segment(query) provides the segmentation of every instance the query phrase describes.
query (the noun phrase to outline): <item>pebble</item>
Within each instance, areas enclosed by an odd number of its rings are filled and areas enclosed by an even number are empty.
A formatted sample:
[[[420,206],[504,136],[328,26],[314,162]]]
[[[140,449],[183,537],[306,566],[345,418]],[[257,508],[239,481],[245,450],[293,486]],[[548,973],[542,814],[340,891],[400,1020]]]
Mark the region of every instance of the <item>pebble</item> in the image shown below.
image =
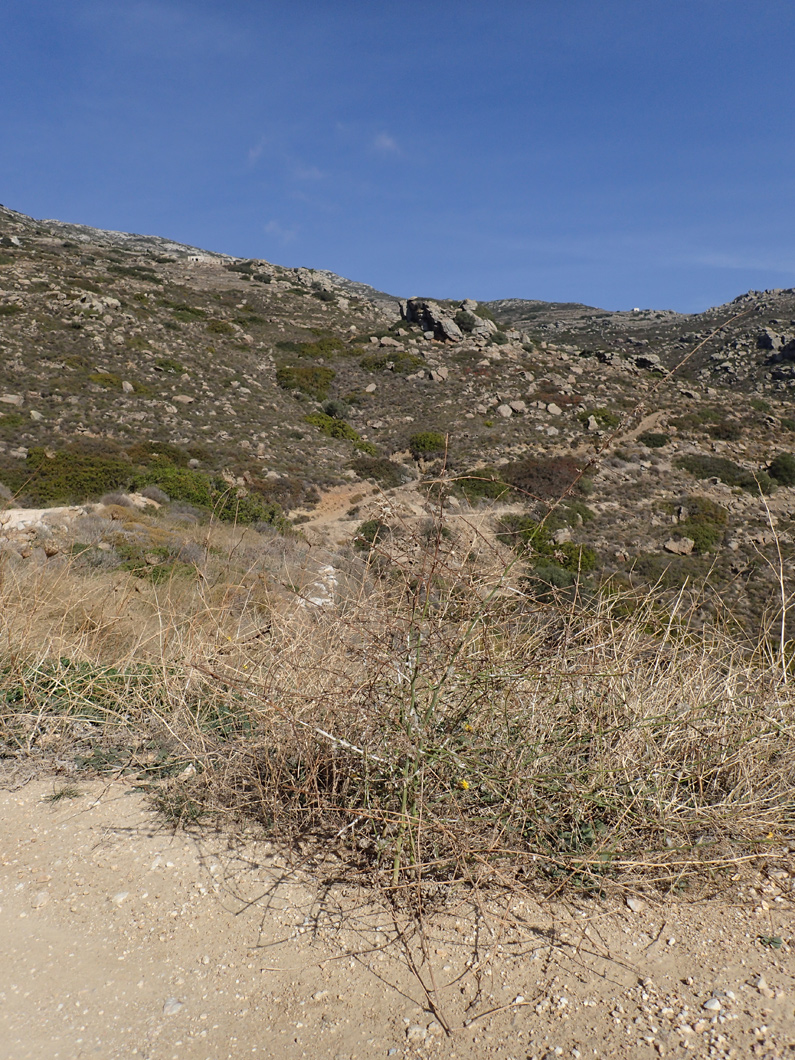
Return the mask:
[[[407,1041],[412,1042],[417,1042],[424,1041],[427,1036],[427,1029],[419,1025],[412,1025],[407,1028],[405,1033]]]
[[[635,897],[629,897],[626,901],[627,908],[636,913],[642,912],[645,908],[646,904],[642,899]]]
[[[114,895],[112,899],[113,903],[119,906],[122,905],[129,895],[129,892],[125,891],[121,891]]]
[[[34,895],[31,901],[31,905],[35,910],[41,908],[48,903],[50,897],[48,891],[41,891]]]
[[[183,1008],[183,1003],[176,998],[171,997],[165,1001],[163,1007],[163,1015],[173,1015],[179,1012]]]
[[[703,1008],[708,1011],[712,1012],[716,1012],[720,1011],[722,1007],[721,1003],[718,999],[713,997],[709,999],[703,1004]]]

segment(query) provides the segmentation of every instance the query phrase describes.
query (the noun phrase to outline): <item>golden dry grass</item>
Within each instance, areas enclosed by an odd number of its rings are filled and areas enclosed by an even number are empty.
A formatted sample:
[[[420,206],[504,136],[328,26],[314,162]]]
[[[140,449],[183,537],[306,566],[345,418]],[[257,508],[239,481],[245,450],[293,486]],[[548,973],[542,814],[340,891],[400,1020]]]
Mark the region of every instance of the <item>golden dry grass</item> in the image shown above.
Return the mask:
[[[490,544],[477,562],[442,537],[440,524],[423,530],[417,547],[371,553],[367,561],[351,553],[318,555],[299,544],[227,528],[194,531],[204,554],[194,573],[155,583],[126,573],[4,562],[0,587],[0,737],[6,762],[23,759],[65,772],[124,772],[150,780],[161,810],[185,824],[210,811],[253,822],[313,856],[334,856],[335,870],[423,900],[453,885],[577,887],[596,891],[627,884],[679,888],[698,878],[726,879],[757,859],[785,856],[795,822],[794,709],[789,678],[776,659],[742,648],[721,632],[688,633],[687,615],[655,599],[629,603],[610,594],[539,601]],[[337,578],[333,608],[308,603],[321,565],[331,562]]]

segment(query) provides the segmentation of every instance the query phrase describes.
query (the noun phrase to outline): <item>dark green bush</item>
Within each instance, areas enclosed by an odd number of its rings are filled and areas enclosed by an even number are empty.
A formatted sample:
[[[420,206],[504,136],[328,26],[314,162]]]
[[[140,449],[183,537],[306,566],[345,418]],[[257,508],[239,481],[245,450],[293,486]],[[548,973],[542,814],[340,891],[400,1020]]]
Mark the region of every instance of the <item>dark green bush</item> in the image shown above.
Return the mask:
[[[638,436],[638,442],[648,448],[661,448],[670,443],[670,436],[664,433],[646,431]]]
[[[782,417],[780,421],[782,427],[786,430],[791,432],[795,432],[795,419],[790,418],[786,417]]]
[[[557,545],[552,539],[550,529],[546,524],[539,523],[530,516],[522,515],[506,515],[498,522],[497,539],[520,552],[528,552],[535,567],[556,567],[576,574],[592,571],[597,566],[597,554],[592,548],[569,541]]]
[[[464,333],[470,333],[473,331],[476,321],[475,315],[464,310],[459,309],[456,313],[454,317],[455,322]]]
[[[182,467],[177,467],[159,460],[134,478],[134,487],[139,490],[149,486],[155,486],[162,490],[174,501],[184,502],[196,507],[212,511],[215,516],[223,521],[249,524],[257,522],[268,523],[282,529],[287,525],[280,505],[267,500],[253,491],[244,492],[219,477],[211,477],[203,472]]]
[[[396,487],[405,483],[410,476],[407,469],[386,458],[370,457],[359,457],[352,461],[350,465],[360,478],[374,480],[382,487],[386,489]]]
[[[23,311],[21,306],[5,304],[0,306],[0,317],[6,316],[10,316],[21,313]]]
[[[359,526],[354,541],[355,547],[364,550],[369,550],[388,537],[391,533],[389,526],[377,519],[372,519],[364,522]]]
[[[234,329],[230,323],[224,320],[216,319],[207,322],[207,331],[216,335],[230,335],[234,333]]]
[[[384,349],[374,353],[365,355],[359,362],[361,367],[368,371],[378,371],[388,369],[398,374],[408,374],[423,366],[426,362],[420,357],[396,349],[388,350]]]
[[[675,464],[700,479],[714,477],[730,486],[737,486],[752,492],[761,491],[764,495],[770,492],[774,484],[769,475],[762,470],[755,474],[740,467],[732,461],[723,457],[694,454],[678,458]]]
[[[170,358],[160,358],[155,361],[155,367],[160,370],[172,374],[177,374],[181,375],[186,373],[187,369],[180,363]]]
[[[498,471],[490,467],[485,467],[472,470],[463,475],[456,478],[454,489],[472,503],[482,500],[488,500],[507,499],[512,492],[510,485],[502,480]]]
[[[283,365],[278,368],[276,374],[276,379],[279,386],[285,389],[296,389],[318,400],[322,400],[327,397],[328,388],[336,375],[333,369],[324,366],[300,364]]]
[[[780,484],[786,486],[791,486],[795,485],[795,455],[788,452],[781,452],[771,462],[768,469],[769,474]]]
[[[592,415],[601,429],[615,429],[620,423],[620,417],[617,413],[605,408],[589,408],[578,413],[578,419],[584,426]]]
[[[350,406],[344,401],[340,399],[332,399],[323,403],[323,410],[325,414],[339,420],[345,420],[350,412]]]
[[[421,431],[410,436],[408,446],[415,459],[436,457],[444,453],[446,448],[446,441],[445,436],[438,432],[432,431]]]
[[[160,277],[151,269],[141,266],[126,266],[114,264],[109,264],[109,271],[127,277],[153,283],[160,283]]]
[[[110,373],[93,373],[88,376],[88,380],[91,382],[109,389],[122,390],[122,380],[120,376]]]
[[[314,413],[305,417],[306,422],[319,428],[323,433],[332,438],[340,440],[347,440],[353,442],[356,448],[372,456],[377,454],[375,447],[370,443],[364,441],[356,430],[343,420],[337,419],[324,413]]]
[[[771,407],[769,403],[763,399],[759,398],[751,398],[748,403],[754,410],[767,413],[771,411]]]
[[[723,420],[707,428],[709,435],[716,440],[735,441],[739,440],[742,436],[742,428],[737,422],[729,420]]]
[[[122,454],[85,452],[72,447],[49,457],[44,447],[32,447],[22,466],[11,466],[2,468],[2,480],[14,493],[32,505],[43,506],[78,503],[99,498],[102,494],[129,487],[133,474],[133,469],[129,460]]]

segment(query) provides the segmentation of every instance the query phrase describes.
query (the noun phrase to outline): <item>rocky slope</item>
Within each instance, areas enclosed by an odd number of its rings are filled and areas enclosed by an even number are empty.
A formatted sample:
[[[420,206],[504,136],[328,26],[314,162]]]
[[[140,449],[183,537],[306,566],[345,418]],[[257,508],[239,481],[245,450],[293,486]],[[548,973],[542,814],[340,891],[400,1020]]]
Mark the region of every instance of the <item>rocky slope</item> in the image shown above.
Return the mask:
[[[613,313],[587,306],[512,299],[489,302],[401,299],[322,271],[227,257],[162,239],[34,219],[0,207],[0,480],[13,507],[79,502],[112,489],[155,487],[197,510],[228,492],[257,501],[249,512],[274,521],[277,502],[311,536],[314,527],[351,542],[364,523],[383,519],[383,495],[373,495],[374,482],[412,513],[423,509],[425,484],[444,474],[451,483],[445,503],[453,513],[488,500],[498,505],[492,524],[507,540],[526,531],[563,489],[572,493],[533,543],[538,584],[628,587],[660,582],[672,590],[692,584],[704,586],[702,616],[728,610],[753,634],[777,600],[778,544],[787,563],[795,514],[795,420],[790,401],[795,378],[795,290],[753,292],[694,316],[645,309]],[[362,487],[333,522],[315,506],[322,493],[360,482]],[[474,471],[479,486],[451,482]],[[501,493],[501,480],[523,492]]]

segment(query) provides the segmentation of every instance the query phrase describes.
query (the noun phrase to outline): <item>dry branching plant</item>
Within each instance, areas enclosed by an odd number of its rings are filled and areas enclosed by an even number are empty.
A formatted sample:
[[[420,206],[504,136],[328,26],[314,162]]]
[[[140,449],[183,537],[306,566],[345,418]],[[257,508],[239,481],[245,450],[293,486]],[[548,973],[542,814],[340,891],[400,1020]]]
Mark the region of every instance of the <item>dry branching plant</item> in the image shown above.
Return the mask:
[[[249,823],[339,875],[371,882],[390,895],[421,907],[459,887],[605,890],[638,885],[681,889],[700,879],[727,880],[757,859],[787,855],[795,814],[795,712],[786,665],[719,632],[691,634],[685,604],[606,592],[535,593],[520,561],[441,508],[426,524],[360,543],[363,549],[318,556],[303,546],[229,528],[207,530],[201,563],[164,581],[148,581],[128,572],[87,572],[68,562],[58,569],[5,562],[0,573],[0,744],[6,763],[39,762],[73,777],[84,771],[132,775],[149,783],[158,806],[176,825],[214,814]]]

